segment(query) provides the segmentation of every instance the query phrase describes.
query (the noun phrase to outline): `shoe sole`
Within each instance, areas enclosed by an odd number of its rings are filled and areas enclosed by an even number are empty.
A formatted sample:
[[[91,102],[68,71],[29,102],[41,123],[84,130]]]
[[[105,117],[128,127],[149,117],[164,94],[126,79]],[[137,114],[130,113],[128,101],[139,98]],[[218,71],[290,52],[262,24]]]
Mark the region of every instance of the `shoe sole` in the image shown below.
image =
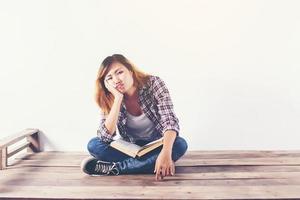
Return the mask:
[[[81,171],[89,175],[92,175],[88,173],[85,169],[85,165],[90,161],[96,159],[94,157],[90,156],[86,158],[81,162],[80,168],[81,166]]]

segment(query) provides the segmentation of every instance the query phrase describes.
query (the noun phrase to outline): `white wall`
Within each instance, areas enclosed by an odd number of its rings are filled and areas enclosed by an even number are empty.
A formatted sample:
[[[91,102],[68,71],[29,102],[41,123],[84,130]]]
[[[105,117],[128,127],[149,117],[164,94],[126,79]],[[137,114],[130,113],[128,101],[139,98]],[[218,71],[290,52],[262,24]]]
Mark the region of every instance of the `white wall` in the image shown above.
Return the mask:
[[[236,149],[299,149],[300,115],[300,11],[300,1],[257,0],[241,1],[188,0],[148,1],[106,1],[26,0],[8,1],[0,0],[0,7],[0,95],[0,137],[11,134],[28,127],[39,128],[44,132],[47,138],[42,137],[46,150],[85,151],[87,141],[96,134],[98,123],[98,109],[93,99],[94,82],[99,65],[106,56],[115,53],[122,53],[145,71],[162,77],[169,87],[182,130],[181,135],[186,138],[189,144],[189,150]]]

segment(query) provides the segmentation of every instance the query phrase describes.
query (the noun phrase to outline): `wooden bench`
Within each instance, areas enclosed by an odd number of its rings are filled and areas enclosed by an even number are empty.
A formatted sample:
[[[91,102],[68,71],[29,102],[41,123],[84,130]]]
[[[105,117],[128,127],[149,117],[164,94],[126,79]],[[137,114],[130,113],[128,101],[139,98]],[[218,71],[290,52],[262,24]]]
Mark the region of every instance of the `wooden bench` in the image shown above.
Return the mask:
[[[8,159],[17,153],[27,148],[27,151],[32,152],[39,152],[40,150],[40,145],[38,137],[39,131],[38,129],[33,129],[29,128],[10,136],[9,136],[0,141],[0,170],[2,170],[6,168],[8,163]],[[19,142],[26,138],[26,141],[16,145],[8,151],[9,146],[13,145]]]

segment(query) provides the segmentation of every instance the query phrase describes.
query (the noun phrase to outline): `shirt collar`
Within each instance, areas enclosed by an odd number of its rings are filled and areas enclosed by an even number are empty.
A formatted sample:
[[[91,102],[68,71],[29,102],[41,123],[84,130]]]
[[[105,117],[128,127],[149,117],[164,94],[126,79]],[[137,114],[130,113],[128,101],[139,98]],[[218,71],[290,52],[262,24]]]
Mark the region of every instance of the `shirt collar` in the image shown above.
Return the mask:
[[[140,101],[141,97],[143,94],[147,89],[147,85],[146,84],[144,85],[140,88],[139,87],[138,92],[139,96],[138,97]],[[121,105],[126,111],[126,108],[125,103],[123,98]]]

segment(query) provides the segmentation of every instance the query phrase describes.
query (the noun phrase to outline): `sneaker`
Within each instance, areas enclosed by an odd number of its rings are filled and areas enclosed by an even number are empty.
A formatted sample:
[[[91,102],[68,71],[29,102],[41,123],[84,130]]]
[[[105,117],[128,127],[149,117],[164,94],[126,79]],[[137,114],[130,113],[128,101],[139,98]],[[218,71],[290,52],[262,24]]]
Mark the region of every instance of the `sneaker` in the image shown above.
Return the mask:
[[[86,157],[81,163],[81,168],[84,173],[94,176],[105,175],[119,175],[119,171],[116,165],[116,163],[112,162],[107,162],[99,160],[93,157]]]

